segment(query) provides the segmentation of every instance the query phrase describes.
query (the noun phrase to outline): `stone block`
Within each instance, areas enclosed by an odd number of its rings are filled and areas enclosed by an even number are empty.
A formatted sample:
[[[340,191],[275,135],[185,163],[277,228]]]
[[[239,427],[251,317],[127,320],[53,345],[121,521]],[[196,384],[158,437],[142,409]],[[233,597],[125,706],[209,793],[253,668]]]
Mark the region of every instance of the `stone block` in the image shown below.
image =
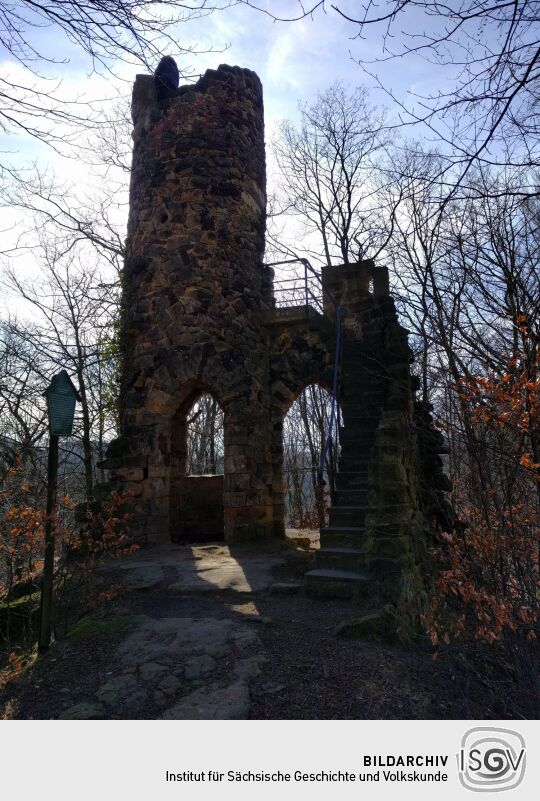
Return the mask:
[[[229,492],[228,495],[228,504],[232,507],[246,507],[246,492]]]
[[[244,453],[233,453],[225,456],[225,469],[226,473],[242,473],[246,471],[247,467],[247,455]]]
[[[381,609],[370,613],[361,617],[343,621],[335,629],[334,633],[336,637],[348,639],[373,639],[377,640],[386,639],[394,640],[396,635],[395,622],[385,611]]]

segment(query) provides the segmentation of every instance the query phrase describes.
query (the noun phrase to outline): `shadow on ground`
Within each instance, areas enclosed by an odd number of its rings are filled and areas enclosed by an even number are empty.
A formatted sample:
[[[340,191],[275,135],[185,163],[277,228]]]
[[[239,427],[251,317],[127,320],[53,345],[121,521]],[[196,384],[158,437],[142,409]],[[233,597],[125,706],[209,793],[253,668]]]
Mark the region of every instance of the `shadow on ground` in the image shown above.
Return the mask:
[[[334,632],[339,624],[365,611],[345,600],[321,601],[305,596],[301,577],[313,559],[316,538],[311,534],[300,549],[293,539],[281,547],[173,546],[144,550],[103,570],[103,582],[123,588],[110,603],[79,621],[66,637],[0,692],[0,707],[3,718],[126,719],[264,719],[287,718],[374,719],[378,718],[419,719],[534,717],[527,709],[518,684],[502,689],[474,676],[462,659],[443,657],[434,661],[427,641],[409,648],[382,643],[339,639]]]

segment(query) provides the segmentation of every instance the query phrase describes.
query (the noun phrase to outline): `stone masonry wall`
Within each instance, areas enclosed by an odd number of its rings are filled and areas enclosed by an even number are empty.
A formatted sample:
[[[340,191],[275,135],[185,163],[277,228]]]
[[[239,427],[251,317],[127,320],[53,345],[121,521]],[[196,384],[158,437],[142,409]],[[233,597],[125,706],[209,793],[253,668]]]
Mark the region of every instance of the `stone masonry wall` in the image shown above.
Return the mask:
[[[171,534],[174,542],[213,542],[222,540],[224,536],[223,491],[223,475],[191,475],[177,478],[175,492],[171,494],[171,515],[176,524]]]
[[[115,486],[132,494],[136,532],[153,542],[178,541],[200,534],[232,541],[284,536],[282,427],[286,411],[310,382],[332,387],[337,302],[343,310],[343,362],[341,393],[343,449],[339,460],[344,472],[357,470],[359,487],[367,475],[362,521],[353,520],[346,503],[332,512],[337,530],[328,529],[327,542],[351,526],[362,527],[363,555],[381,605],[391,607],[402,622],[414,615],[422,590],[421,569],[431,519],[441,524],[452,514],[443,497],[448,488],[439,455],[444,444],[432,425],[429,408],[416,402],[406,331],[400,326],[388,288],[388,272],[369,261],[323,269],[324,315],[308,308],[276,309],[272,286],[273,271],[263,265],[266,196],[262,86],[253,71],[224,66],[208,71],[196,84],[180,87],[174,96],[158,103],[153,76],[137,76],[133,94],[134,145],[126,260],[123,277],[121,435],[109,446],[104,464]],[[186,417],[193,403],[205,392],[212,393],[224,411],[224,477],[186,477]],[[342,496],[359,497],[364,491],[351,486],[340,489]],[[329,547],[325,559],[337,558]]]
[[[121,437],[109,448],[107,464],[114,479],[133,493],[141,527],[151,540],[174,538],[175,520],[170,518],[170,496],[175,493],[174,480],[183,476],[184,470],[185,413],[205,390],[214,394],[225,412],[225,476],[224,483],[225,535],[229,540],[274,534],[267,336],[262,313],[271,306],[269,271],[262,266],[265,224],[265,166],[262,87],[255,73],[235,67],[222,66],[215,71],[210,70],[195,84],[179,88],[175,97],[158,105],[152,76],[137,76],[133,94],[134,145],[122,323],[123,376],[122,399],[123,416]]]

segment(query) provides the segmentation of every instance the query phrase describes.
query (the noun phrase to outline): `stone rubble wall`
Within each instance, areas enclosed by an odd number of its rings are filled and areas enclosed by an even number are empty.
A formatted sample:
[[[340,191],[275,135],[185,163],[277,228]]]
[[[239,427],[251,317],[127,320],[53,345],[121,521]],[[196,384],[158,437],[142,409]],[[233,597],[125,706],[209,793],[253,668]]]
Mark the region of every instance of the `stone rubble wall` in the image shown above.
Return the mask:
[[[214,542],[222,540],[224,536],[223,494],[224,490],[224,475],[189,475],[176,479],[176,492],[171,495],[171,516],[176,522],[176,526],[171,532],[171,539],[175,542]]]
[[[107,455],[114,481],[120,482],[134,494],[140,522],[148,539],[167,540],[176,522],[170,518],[169,499],[178,491],[173,478],[185,473],[185,415],[194,401],[205,392],[213,393],[225,412],[225,534],[230,540],[274,534],[267,332],[262,317],[272,304],[270,271],[262,266],[265,224],[265,162],[262,87],[255,73],[235,67],[224,66],[207,72],[196,84],[180,88],[176,96],[158,106],[152,76],[137,76],[133,94],[134,146],[121,333],[123,358],[122,433]]]
[[[407,333],[400,325],[388,288],[388,272],[369,261],[322,269],[324,315],[307,308],[275,309],[271,269],[263,265],[266,201],[262,84],[252,71],[225,66],[207,72],[196,84],[180,87],[174,97],[158,103],[152,76],[137,76],[133,93],[134,146],[126,261],[123,276],[121,434],[109,447],[104,464],[115,486],[131,493],[137,535],[153,543],[180,539],[204,525],[210,507],[213,532],[222,526],[226,542],[284,536],[282,424],[288,408],[306,386],[315,382],[331,389],[334,363],[336,303],[342,307],[344,345],[359,363],[349,364],[350,394],[345,381],[341,387],[344,422],[361,414],[372,421],[377,433],[369,454],[369,482],[365,545],[368,568],[377,576],[380,600],[406,610],[421,595],[421,569],[431,522],[448,520],[451,512],[443,497],[449,488],[439,457],[444,444],[433,427],[429,408],[416,402]],[[186,478],[186,417],[193,403],[205,392],[212,393],[224,411],[224,477]],[[218,510],[221,487],[223,524]]]

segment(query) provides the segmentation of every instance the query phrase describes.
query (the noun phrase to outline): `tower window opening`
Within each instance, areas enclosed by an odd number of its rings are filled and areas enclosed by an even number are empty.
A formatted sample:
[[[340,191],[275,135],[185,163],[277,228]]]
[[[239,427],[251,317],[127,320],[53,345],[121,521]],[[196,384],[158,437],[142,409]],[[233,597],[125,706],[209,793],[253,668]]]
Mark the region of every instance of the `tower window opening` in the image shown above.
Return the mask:
[[[215,398],[209,394],[204,394],[193,405],[187,416],[187,475],[209,475],[224,474],[224,413]]]

